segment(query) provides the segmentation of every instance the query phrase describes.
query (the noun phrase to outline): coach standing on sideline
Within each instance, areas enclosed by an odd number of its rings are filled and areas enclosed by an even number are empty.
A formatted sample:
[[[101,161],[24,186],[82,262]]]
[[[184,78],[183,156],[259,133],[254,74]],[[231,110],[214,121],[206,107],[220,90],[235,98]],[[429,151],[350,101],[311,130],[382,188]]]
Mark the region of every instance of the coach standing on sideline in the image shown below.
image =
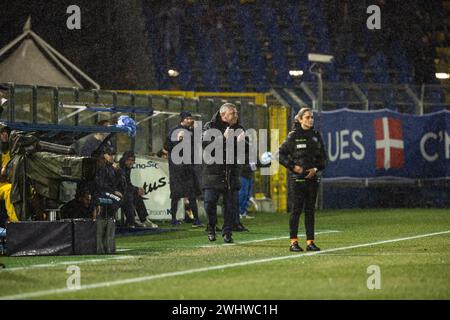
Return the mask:
[[[219,197],[222,193],[224,206],[224,222],[222,230],[222,235],[225,243],[233,243],[232,230],[235,217],[239,217],[238,200],[238,194],[240,187],[240,175],[241,165],[237,163],[238,154],[236,153],[238,142],[245,142],[245,134],[244,129],[238,122],[238,113],[235,105],[229,103],[225,103],[220,107],[219,111],[215,113],[210,122],[204,124],[204,138],[209,130],[215,129],[219,130],[223,139],[223,151],[222,158],[216,163],[209,163],[204,162],[203,171],[204,204],[208,219],[208,238],[211,242],[216,240],[215,230],[217,222],[217,205]],[[231,154],[227,147],[227,141],[234,138],[234,151],[232,163],[228,163],[227,159],[227,154]],[[215,140],[209,142],[203,142],[204,149]],[[240,129],[241,133],[235,132]]]
[[[308,108],[301,108],[295,117],[294,130],[290,132],[286,140],[281,146],[279,150],[279,162],[290,171],[290,193],[291,209],[289,222],[290,236],[290,251],[299,252],[304,250],[299,246],[297,237],[298,233],[299,220],[303,207],[305,212],[305,224],[307,240],[306,251],[320,251],[320,248],[315,245],[314,241],[315,205],[318,189],[318,177],[317,173],[325,168],[327,160],[326,154],[322,138],[319,132],[313,129],[314,120],[312,110]]]

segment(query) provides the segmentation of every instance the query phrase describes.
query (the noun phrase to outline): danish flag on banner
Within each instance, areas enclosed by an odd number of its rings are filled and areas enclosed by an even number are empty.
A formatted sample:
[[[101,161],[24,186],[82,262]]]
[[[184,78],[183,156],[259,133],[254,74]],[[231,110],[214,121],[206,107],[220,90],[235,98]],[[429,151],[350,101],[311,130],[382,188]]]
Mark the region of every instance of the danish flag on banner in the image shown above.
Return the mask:
[[[403,138],[402,125],[400,120],[386,117],[382,117],[374,120],[374,124],[376,144],[376,169],[402,168],[404,165],[404,143]]]

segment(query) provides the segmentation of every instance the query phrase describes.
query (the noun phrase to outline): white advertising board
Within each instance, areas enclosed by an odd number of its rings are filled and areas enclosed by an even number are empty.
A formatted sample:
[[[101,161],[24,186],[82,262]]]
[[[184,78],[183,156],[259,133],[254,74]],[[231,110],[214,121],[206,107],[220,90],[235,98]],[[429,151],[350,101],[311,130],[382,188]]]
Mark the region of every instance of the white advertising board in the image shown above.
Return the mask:
[[[170,194],[168,161],[165,159],[153,157],[141,156],[137,156],[135,165],[131,171],[131,180],[133,185],[144,188],[145,192],[144,198],[145,198],[144,202],[151,220],[170,220],[171,218],[170,210],[171,204]],[[184,207],[183,200],[179,201],[177,213],[177,220],[184,220]]]

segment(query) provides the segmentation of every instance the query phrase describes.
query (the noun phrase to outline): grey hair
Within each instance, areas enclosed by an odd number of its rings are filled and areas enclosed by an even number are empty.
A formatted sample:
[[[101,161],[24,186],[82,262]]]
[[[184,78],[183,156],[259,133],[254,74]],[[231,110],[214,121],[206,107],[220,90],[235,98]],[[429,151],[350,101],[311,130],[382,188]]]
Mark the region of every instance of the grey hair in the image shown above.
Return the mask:
[[[303,115],[307,112],[311,112],[312,114],[312,109],[308,107],[302,107],[299,111],[295,117],[295,121],[297,121],[303,117]]]
[[[220,106],[219,113],[223,113],[227,111],[227,110],[231,108],[235,108],[237,107],[233,104],[231,103],[226,102],[228,103],[224,103],[221,107]]]

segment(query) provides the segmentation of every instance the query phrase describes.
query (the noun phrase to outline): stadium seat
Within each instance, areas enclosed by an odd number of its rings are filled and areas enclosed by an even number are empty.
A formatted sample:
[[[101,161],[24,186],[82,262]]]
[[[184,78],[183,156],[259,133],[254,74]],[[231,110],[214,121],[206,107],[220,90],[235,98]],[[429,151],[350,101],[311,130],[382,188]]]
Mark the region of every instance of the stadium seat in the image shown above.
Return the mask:
[[[252,81],[255,86],[256,91],[262,92],[267,91],[269,87],[265,73],[266,65],[265,61],[262,57],[261,52],[261,48],[255,36],[257,33],[255,26],[253,17],[249,7],[252,4],[245,4],[237,7],[237,18],[239,22],[240,20],[246,50],[249,55],[249,64],[251,67],[251,71]]]
[[[353,52],[350,52],[345,58],[345,64],[348,69],[349,69],[350,73],[350,81],[356,83],[363,83],[365,80],[364,75],[362,71],[362,67],[361,62],[357,54]]]
[[[211,40],[206,32],[202,28],[200,23],[192,23],[194,41],[197,48],[198,62],[201,67],[203,83],[206,91],[218,91],[218,86],[216,70],[215,68],[212,50],[210,44]],[[191,17],[192,21],[201,21],[201,9],[199,3],[194,3],[193,5],[188,7],[187,14]]]

